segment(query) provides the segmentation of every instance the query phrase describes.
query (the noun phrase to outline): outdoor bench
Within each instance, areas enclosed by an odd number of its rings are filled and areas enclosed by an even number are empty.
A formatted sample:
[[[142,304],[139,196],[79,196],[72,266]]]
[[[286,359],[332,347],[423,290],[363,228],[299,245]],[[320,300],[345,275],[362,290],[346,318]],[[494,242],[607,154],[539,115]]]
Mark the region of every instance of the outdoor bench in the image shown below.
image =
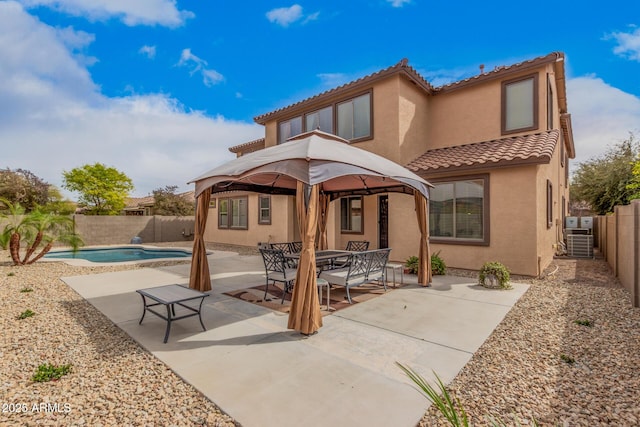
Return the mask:
[[[345,287],[348,301],[351,304],[350,288],[377,281],[382,281],[385,291],[387,290],[385,276],[385,266],[388,260],[391,249],[381,249],[357,252],[354,252],[348,255],[347,267],[329,270],[325,270],[320,273],[319,278],[324,279],[330,284]]]

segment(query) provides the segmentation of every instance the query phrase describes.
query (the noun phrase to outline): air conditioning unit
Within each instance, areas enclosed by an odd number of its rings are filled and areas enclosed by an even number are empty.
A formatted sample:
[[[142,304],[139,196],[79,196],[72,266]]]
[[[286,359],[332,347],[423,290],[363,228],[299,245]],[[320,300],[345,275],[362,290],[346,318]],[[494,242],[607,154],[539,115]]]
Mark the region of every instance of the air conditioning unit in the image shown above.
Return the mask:
[[[568,229],[578,228],[578,217],[567,216],[566,218],[565,216],[565,228]]]
[[[593,234],[567,234],[567,252],[568,256],[575,257],[593,258]]]

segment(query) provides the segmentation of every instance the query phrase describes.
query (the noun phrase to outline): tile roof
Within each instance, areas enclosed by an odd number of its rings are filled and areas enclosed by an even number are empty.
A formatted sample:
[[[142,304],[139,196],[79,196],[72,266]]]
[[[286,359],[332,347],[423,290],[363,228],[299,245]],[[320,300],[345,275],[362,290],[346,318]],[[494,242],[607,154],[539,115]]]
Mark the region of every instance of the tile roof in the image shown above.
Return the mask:
[[[552,156],[560,134],[557,129],[533,134],[522,135],[494,140],[429,150],[408,164],[407,168],[414,172],[419,172],[423,174],[456,172],[463,170],[473,170],[506,166],[512,166],[520,164],[537,164],[548,163]]]
[[[501,77],[505,74],[517,72],[528,69],[528,68],[537,67],[543,64],[551,62],[562,62],[564,59],[564,54],[561,52],[553,52],[547,55],[538,57],[525,61],[507,66],[497,66],[491,71],[482,73],[465,79],[440,86],[434,89],[436,93],[448,91],[486,80],[490,80],[497,77]]]
[[[234,146],[228,148],[229,151],[233,153],[247,153],[259,150],[265,148],[265,138],[262,138],[244,143]]]
[[[408,78],[429,93],[433,92],[433,88],[429,82],[412,67],[408,65],[408,59],[405,58],[394,65],[345,84],[279,109],[254,117],[256,123],[264,124],[269,119],[280,114],[294,109],[299,106],[314,101],[321,101],[332,96],[336,93],[359,88],[359,87],[368,85],[372,82],[400,73]]]

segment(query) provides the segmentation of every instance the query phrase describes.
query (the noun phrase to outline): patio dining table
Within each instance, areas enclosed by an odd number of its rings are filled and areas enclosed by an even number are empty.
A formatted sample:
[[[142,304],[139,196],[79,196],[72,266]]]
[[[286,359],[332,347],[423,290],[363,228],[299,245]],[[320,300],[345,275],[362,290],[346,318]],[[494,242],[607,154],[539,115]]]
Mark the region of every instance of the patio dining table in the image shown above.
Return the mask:
[[[316,258],[316,263],[321,262],[327,262],[332,268],[336,259],[345,258],[349,256],[353,252],[344,250],[322,250],[315,252]],[[285,253],[284,256],[289,259],[299,260],[300,256],[300,253]]]
[[[327,263],[333,269],[335,259],[346,258],[353,252],[344,250],[322,250],[320,251],[316,251],[316,263],[320,262],[322,264]],[[326,307],[327,311],[336,310],[330,306],[330,295],[331,285],[326,280],[318,278],[317,283],[321,297],[321,288],[326,286],[327,292]],[[288,259],[292,259],[298,261],[300,257],[300,253],[285,253],[284,256]]]

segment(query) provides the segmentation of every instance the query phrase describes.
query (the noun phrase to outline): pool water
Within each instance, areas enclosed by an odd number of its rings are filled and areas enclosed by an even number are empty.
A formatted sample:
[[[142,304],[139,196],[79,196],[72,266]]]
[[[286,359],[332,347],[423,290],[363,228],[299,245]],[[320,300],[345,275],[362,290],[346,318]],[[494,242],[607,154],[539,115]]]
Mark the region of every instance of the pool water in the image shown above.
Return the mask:
[[[168,258],[191,258],[191,252],[185,250],[167,249],[155,249],[135,247],[116,247],[112,248],[97,248],[93,249],[89,248],[78,249],[77,251],[68,250],[60,251],[53,251],[46,254],[43,258],[52,259],[82,259],[99,263],[105,263],[135,261],[139,261]]]

